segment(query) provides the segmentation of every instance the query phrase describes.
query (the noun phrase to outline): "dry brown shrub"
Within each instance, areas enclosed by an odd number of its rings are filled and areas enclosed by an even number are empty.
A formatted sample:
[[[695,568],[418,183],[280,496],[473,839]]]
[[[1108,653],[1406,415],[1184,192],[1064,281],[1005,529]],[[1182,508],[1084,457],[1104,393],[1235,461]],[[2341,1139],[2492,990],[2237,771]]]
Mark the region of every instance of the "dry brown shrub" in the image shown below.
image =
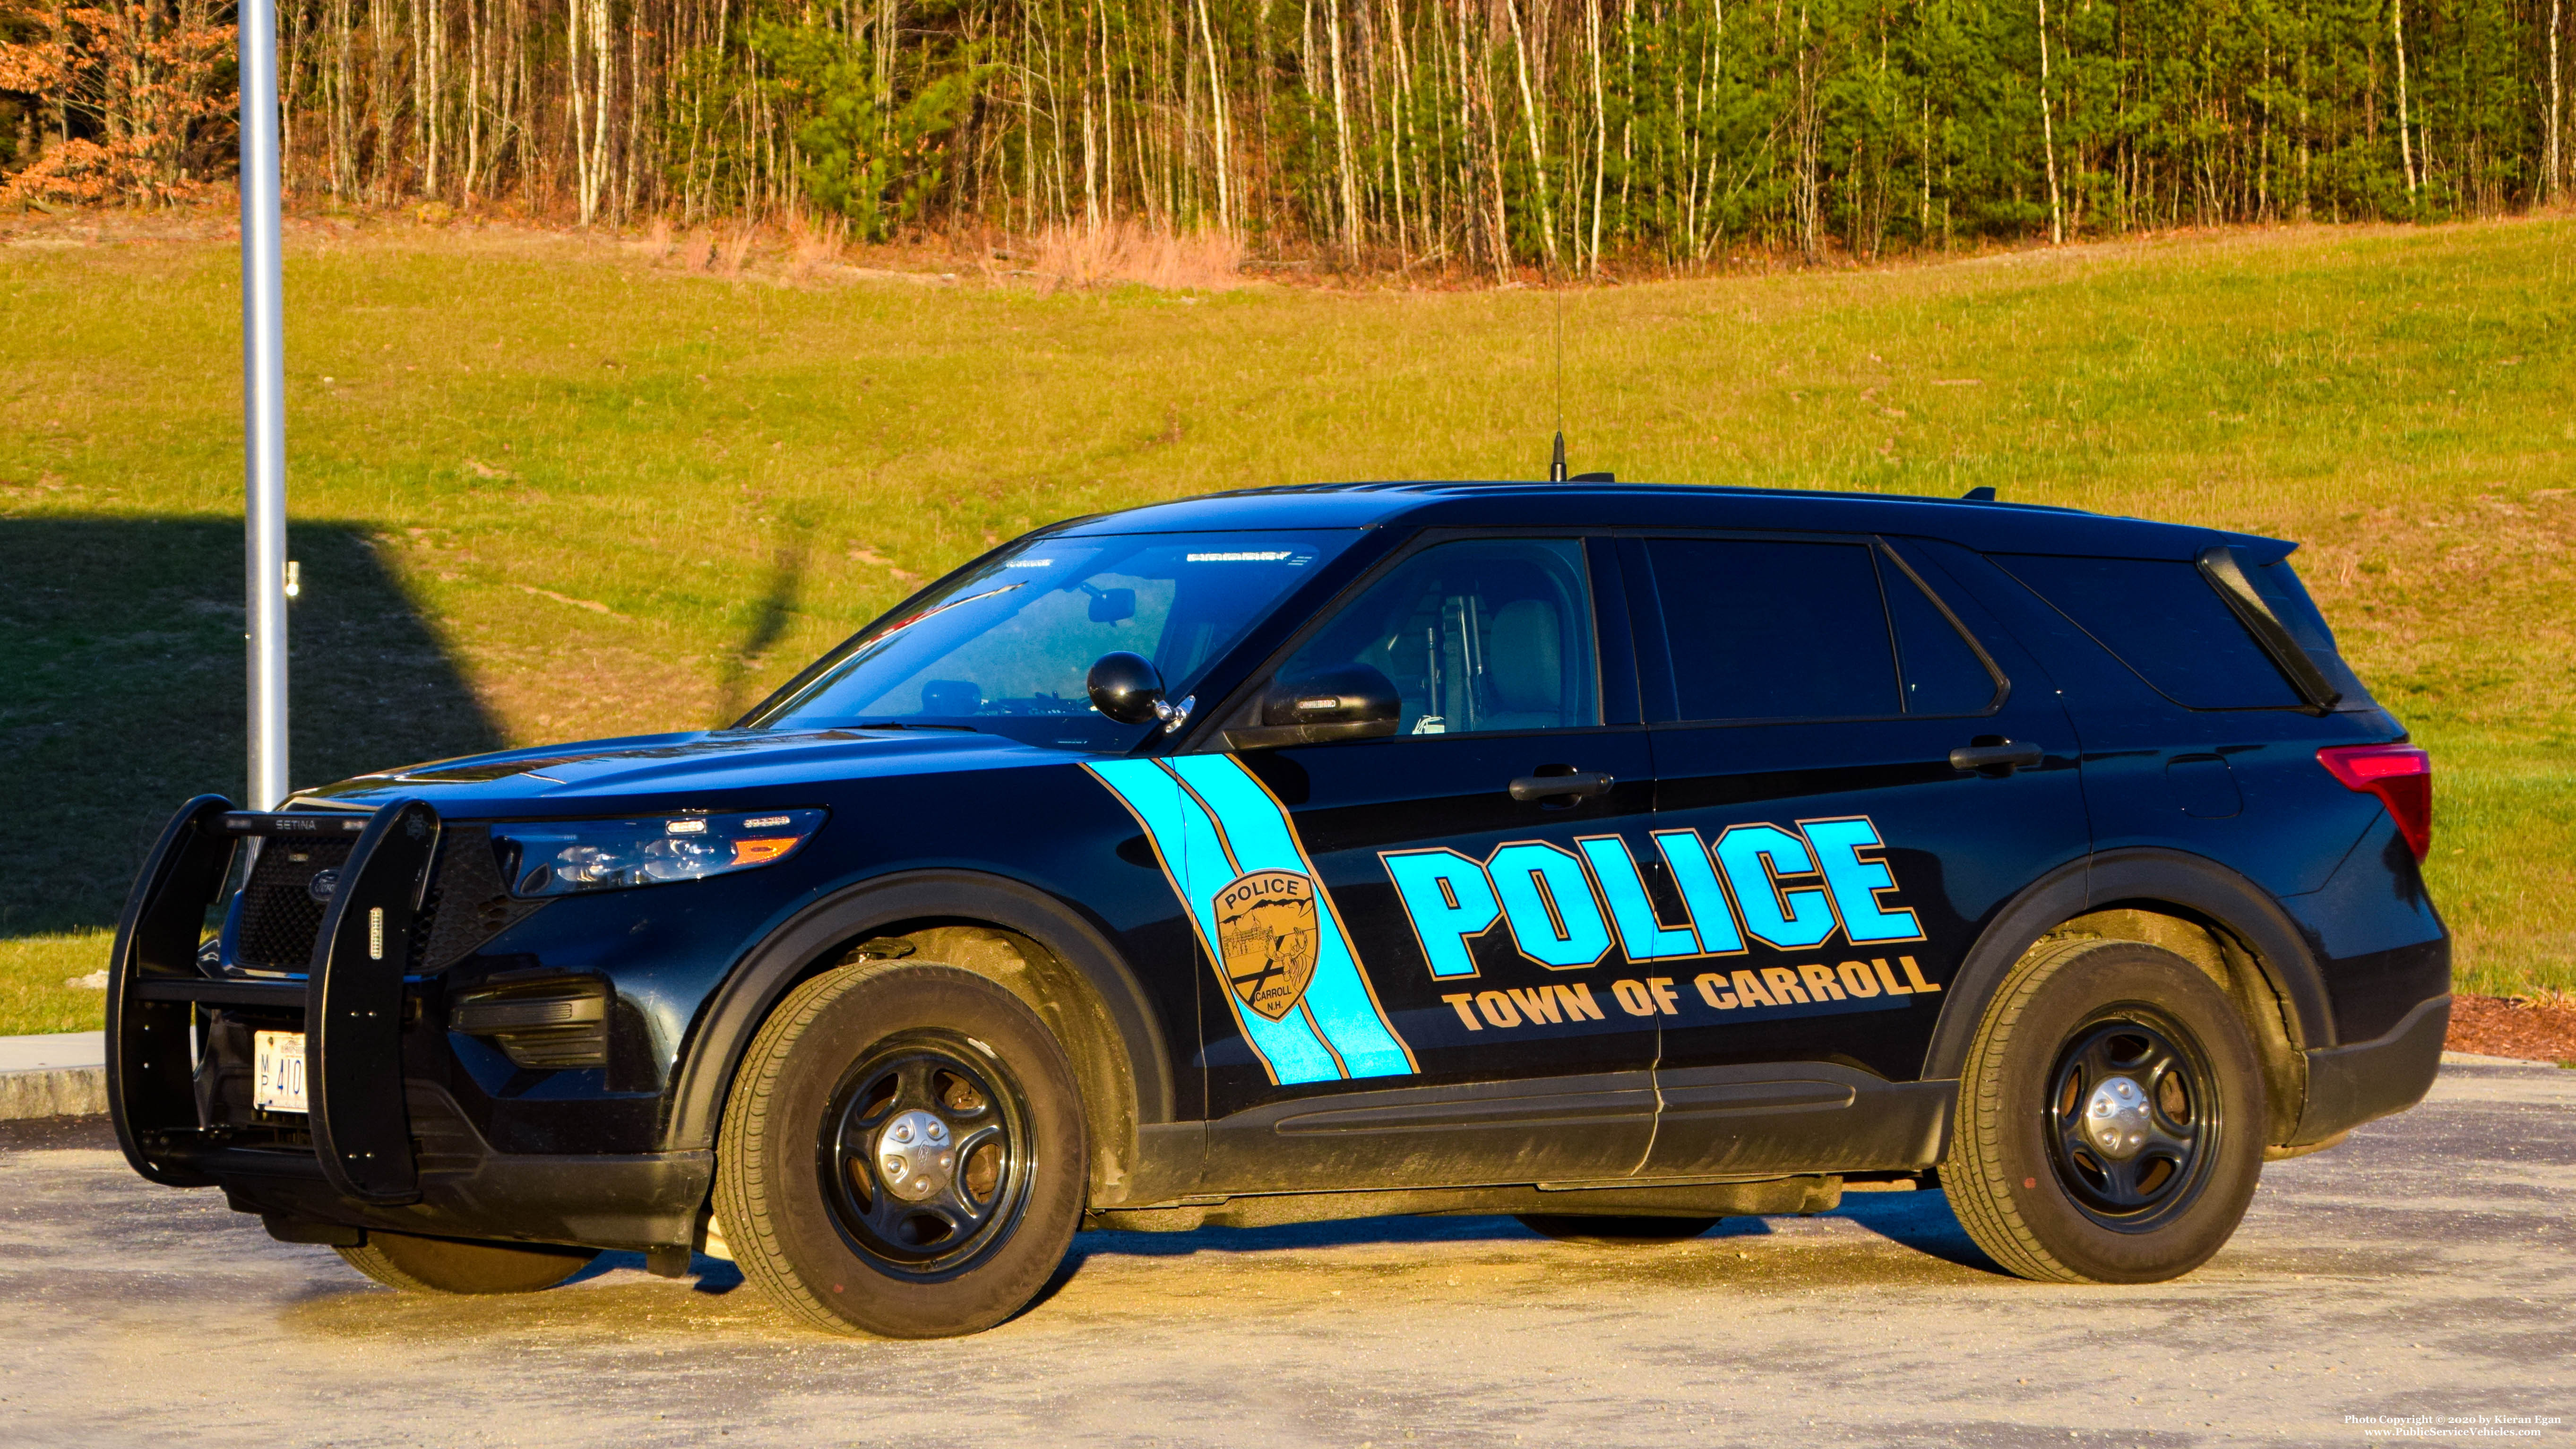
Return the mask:
[[[657,214],[648,227],[640,247],[650,263],[658,264],[670,255],[674,245],[672,225],[667,216]]]
[[[756,240],[760,228],[757,223],[745,223],[736,228],[724,241],[721,248],[722,273],[729,277],[739,276]]]
[[[819,270],[839,263],[847,243],[848,225],[846,218],[831,217],[816,225],[800,212],[790,212],[787,221],[791,256],[790,281],[801,284]]]
[[[1099,228],[1057,228],[1041,234],[1034,240],[1034,271],[1042,287],[1100,285],[1126,281],[1163,289],[1223,290],[1244,285],[1242,243],[1229,233],[1209,230],[1175,233],[1121,221]]]
[[[691,231],[680,251],[680,259],[683,269],[692,272],[702,272],[710,269],[713,265],[717,249],[717,244],[711,231],[706,228],[699,228]]]

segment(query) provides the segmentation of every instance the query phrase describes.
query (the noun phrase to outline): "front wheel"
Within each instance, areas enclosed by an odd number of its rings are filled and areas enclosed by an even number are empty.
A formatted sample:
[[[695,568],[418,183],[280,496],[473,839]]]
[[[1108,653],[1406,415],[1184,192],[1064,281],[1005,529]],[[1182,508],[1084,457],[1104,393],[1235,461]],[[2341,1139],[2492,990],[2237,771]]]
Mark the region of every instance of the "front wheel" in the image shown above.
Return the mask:
[[[720,1129],[714,1210],[743,1276],[789,1313],[825,1330],[920,1338],[966,1334],[994,1326],[1029,1304],[1059,1265],[1081,1216],[1086,1178],[1085,1132],[1072,1070],[1063,1049],[1034,1011],[991,980],[951,966],[867,961],[833,969],[790,992],[755,1039],[735,1078]]]
[[[2048,943],[2021,962],[1986,1011],[1963,1071],[1958,1127],[1941,1177],[1955,1213],[1976,1244],[2008,1272],[2037,1280],[2139,1283],[2175,1278],[2205,1263],[2231,1236],[2251,1201],[2261,1167],[2266,1104],[2256,1048],[2231,1002],[2206,974],[2175,953],[2137,942],[2084,939]]]

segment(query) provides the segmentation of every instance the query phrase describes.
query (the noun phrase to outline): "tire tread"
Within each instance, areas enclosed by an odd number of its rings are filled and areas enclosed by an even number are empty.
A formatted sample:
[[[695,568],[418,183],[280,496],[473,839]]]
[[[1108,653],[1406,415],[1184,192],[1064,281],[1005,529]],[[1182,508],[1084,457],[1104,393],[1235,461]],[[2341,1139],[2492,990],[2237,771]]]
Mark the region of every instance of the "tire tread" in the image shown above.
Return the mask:
[[[728,1097],[719,1132],[718,1160],[734,1167],[717,1173],[713,1209],[739,1270],[763,1297],[811,1327],[846,1336],[852,1327],[789,1271],[770,1203],[774,1186],[762,1177],[763,1154],[749,1150],[748,1142],[767,1133],[778,1078],[797,1042],[832,1001],[875,978],[902,969],[897,963],[858,961],[823,973],[795,987],[773,1012],[748,1049]]]
[[[2050,1254],[2016,1208],[2009,1174],[2002,1162],[2003,1102],[2002,1082],[2004,1057],[2022,1017],[2047,983],[2090,951],[2124,943],[2095,938],[2070,938],[2042,944],[2019,962],[1998,991],[1971,1044],[1961,1076],[1962,1111],[1949,1158],[1942,1168],[1943,1184],[1952,1210],[1975,1244],[2007,1272],[2030,1280],[2073,1283],[2091,1281]]]

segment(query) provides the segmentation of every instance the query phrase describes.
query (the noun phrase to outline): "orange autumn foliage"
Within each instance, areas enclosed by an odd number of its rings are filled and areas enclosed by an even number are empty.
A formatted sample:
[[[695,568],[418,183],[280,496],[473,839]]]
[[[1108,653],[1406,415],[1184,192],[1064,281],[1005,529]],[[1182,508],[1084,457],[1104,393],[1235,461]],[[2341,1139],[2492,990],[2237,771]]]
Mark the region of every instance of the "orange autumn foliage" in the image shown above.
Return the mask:
[[[192,199],[208,189],[207,161],[219,176],[229,137],[234,93],[217,75],[233,48],[234,27],[215,24],[212,0],[131,0],[109,5],[41,6],[22,0],[0,0],[0,18],[15,22],[0,33],[35,34],[35,39],[0,43],[0,89],[45,96],[60,119],[33,160],[0,181],[0,208],[32,202],[157,204]]]

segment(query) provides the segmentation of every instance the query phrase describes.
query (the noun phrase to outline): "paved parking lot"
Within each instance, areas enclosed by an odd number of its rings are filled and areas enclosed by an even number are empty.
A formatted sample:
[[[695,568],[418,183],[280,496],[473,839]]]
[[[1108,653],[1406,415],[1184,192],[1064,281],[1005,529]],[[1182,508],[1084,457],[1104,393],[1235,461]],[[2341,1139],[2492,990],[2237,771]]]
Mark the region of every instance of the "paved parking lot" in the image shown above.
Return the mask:
[[[542,1296],[474,1300],[409,1298],[367,1284],[325,1249],[280,1246],[209,1194],[157,1190],[132,1177],[96,1129],[8,1128],[0,1158],[0,1443],[33,1445],[1082,1444],[1339,1445],[1637,1444],[2146,1445],[2370,1442],[2356,1416],[2489,1416],[2481,1441],[2571,1443],[2576,1377],[2576,1071],[2453,1063],[2426,1105],[2320,1156],[2274,1165],[2232,1248],[2187,1281],[2145,1288],[2043,1287],[1985,1269],[1936,1193],[1853,1194],[1829,1217],[1731,1221],[1688,1244],[1609,1250],[1542,1241],[1505,1219],[1386,1220],[1261,1231],[1085,1235],[1050,1299],[981,1338],[937,1343],[843,1342],[790,1328],[714,1261],[696,1281],[651,1279],[626,1257]]]

